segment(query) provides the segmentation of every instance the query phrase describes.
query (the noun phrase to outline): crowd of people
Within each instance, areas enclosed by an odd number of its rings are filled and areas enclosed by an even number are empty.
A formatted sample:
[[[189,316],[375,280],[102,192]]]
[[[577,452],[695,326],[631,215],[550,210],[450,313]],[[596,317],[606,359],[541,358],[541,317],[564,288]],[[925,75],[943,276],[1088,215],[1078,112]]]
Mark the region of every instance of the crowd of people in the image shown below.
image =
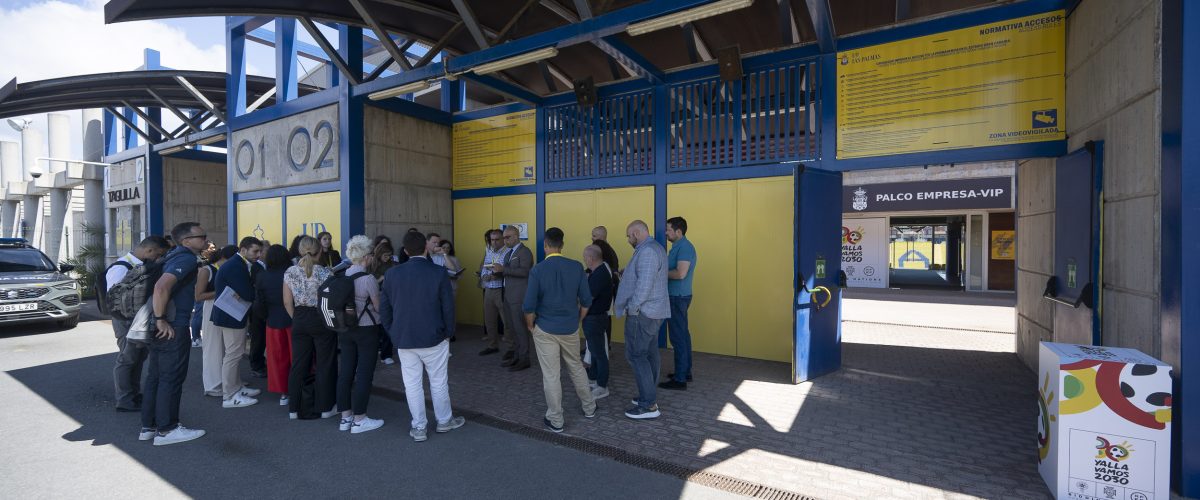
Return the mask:
[[[140,440],[166,445],[200,438],[205,431],[182,426],[178,413],[192,347],[201,348],[203,394],[220,400],[222,408],[233,409],[259,404],[264,390],[276,395],[291,419],[339,419],[339,430],[356,434],[380,428],[385,422],[367,415],[376,364],[400,364],[411,418],[410,437],[419,442],[428,438],[423,377],[428,376],[437,434],[460,428],[466,420],[452,413],[448,379],[449,343],[456,341],[455,297],[464,268],[455,255],[453,242],[409,228],[396,248],[389,236],[352,236],[339,254],[329,233],[296,236],[288,247],[247,236],[236,245],[215,248],[198,222],[176,224],[168,236],[150,236],[104,271],[104,291],[140,290],[127,282],[145,279],[144,301],[154,323],[145,339],[134,339],[135,319],[113,309],[112,323],[119,350],[114,375],[117,411],[141,412]],[[623,271],[603,225],[594,229],[579,261],[561,254],[566,236],[560,228],[548,228],[543,235],[544,260],[537,262],[514,225],[484,233],[485,253],[475,274],[484,300],[484,357],[504,351],[500,366],[513,372],[529,369],[534,355],[541,369],[547,408],[543,424],[554,433],[563,431],[561,372],[564,365],[587,419],[596,415],[596,401],[608,396],[612,316],[624,317],[626,357],[637,382],[638,394],[624,414],[631,419],[659,418],[656,389],[684,390],[691,379],[691,341],[687,318],[697,251],[686,238],[687,222],[678,216],[667,221],[666,236],[673,246],[669,252],[655,240],[644,221],[632,221],[625,232],[634,254]],[[674,352],[675,372],[659,383],[658,331],[665,320]],[[328,306],[338,279],[353,296],[344,309],[348,319],[338,324]],[[241,375],[241,359],[249,358],[251,377],[267,379],[265,388],[253,388]]]

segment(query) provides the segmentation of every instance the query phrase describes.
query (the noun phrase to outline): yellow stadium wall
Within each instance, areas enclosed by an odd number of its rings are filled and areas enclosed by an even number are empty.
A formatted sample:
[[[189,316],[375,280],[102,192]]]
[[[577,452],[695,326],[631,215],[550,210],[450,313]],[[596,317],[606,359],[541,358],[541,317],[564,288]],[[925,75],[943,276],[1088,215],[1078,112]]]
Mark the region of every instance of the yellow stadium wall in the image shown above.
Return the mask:
[[[456,311],[458,322],[466,324],[483,325],[482,302],[482,292],[478,287],[478,278],[474,273],[479,270],[479,264],[485,252],[484,231],[490,228],[497,228],[500,224],[527,223],[530,238],[523,242],[536,256],[537,236],[541,230],[536,227],[536,200],[533,194],[454,200],[454,239],[457,256],[467,271],[460,277],[456,302]]]

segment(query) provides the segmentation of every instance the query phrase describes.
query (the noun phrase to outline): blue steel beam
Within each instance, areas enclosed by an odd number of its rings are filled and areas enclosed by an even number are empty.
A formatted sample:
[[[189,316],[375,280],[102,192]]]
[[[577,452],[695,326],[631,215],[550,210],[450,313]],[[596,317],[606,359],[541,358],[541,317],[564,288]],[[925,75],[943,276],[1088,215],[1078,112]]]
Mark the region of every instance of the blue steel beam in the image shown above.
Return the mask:
[[[466,27],[480,49],[488,49],[490,45],[473,11],[465,0],[451,0],[452,3]]]
[[[479,84],[506,97],[534,106],[541,104],[542,98],[534,92],[519,85],[507,82],[488,75],[479,75],[472,73],[464,73],[459,77]]]
[[[461,55],[448,62],[433,64],[404,73],[383,78],[360,86],[356,94],[369,93],[423,80],[449,73],[461,73],[481,64],[502,60],[547,47],[561,48],[595,41],[624,31],[629,24],[711,3],[712,0],[650,0],[592,18],[525,37],[486,49]]]
[[[608,37],[594,41],[596,47],[626,67],[634,71],[637,75],[647,79],[654,84],[661,84],[664,79],[664,73],[651,62],[623,41],[616,34]]]
[[[828,0],[806,0],[806,5],[812,21],[818,44],[822,53],[832,53],[836,52],[836,32],[829,6]]]
[[[247,68],[246,64],[245,43],[246,38],[245,23],[229,27],[226,32],[227,68],[228,77],[226,95],[226,112],[227,120],[245,114],[247,105],[246,98],[247,91],[246,86]]]
[[[357,74],[352,71],[349,65],[350,61],[345,60],[319,30],[311,19],[306,17],[300,17],[299,22],[317,43],[329,58],[331,63],[335,65],[344,76],[349,79],[351,84],[357,84],[361,83],[362,74],[360,70]],[[361,42],[357,51],[361,52]],[[361,67],[361,59],[357,62]]]
[[[298,73],[297,69],[298,63],[297,59],[296,20],[292,18],[282,18],[276,18],[277,42],[275,46],[276,82],[276,102],[280,102],[292,100],[298,97]]]
[[[349,0],[349,2],[359,15],[369,26],[374,34],[377,41],[389,54],[392,59],[403,66],[407,63],[407,55],[404,49],[400,48],[387,32],[385,28],[379,23],[367,8],[362,0]]]

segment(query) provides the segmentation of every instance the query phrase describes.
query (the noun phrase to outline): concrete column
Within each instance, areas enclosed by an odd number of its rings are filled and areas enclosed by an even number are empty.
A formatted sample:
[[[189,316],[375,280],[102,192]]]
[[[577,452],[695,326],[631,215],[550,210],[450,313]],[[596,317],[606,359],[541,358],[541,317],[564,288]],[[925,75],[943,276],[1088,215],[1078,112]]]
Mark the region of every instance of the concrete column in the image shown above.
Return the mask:
[[[45,228],[43,250],[52,261],[57,263],[63,258],[69,257],[73,252],[63,248],[64,229],[67,219],[71,195],[70,189],[54,188],[50,190],[50,216]],[[68,116],[60,114],[47,114],[49,157],[63,159],[71,157],[70,144],[70,124]],[[53,177],[59,172],[65,171],[67,167],[66,163],[60,162],[50,162],[42,168],[46,175]]]
[[[82,136],[82,161],[100,162],[104,153],[103,121],[103,111],[98,109],[89,109],[82,112],[83,131]],[[106,228],[106,213],[103,180],[89,180],[84,180],[84,225],[91,228]],[[106,244],[107,238],[90,236],[86,234],[79,235],[88,239],[80,242],[81,245],[96,246],[102,246]],[[89,262],[89,267],[100,267],[105,262]]]
[[[20,162],[19,146],[16,142],[6,141],[0,141],[0,187],[7,187],[10,182],[19,182],[23,181]],[[14,237],[17,227],[17,218],[19,210],[19,202],[5,199],[0,201],[0,237]]]
[[[34,179],[34,174],[42,175],[42,170],[38,167],[36,158],[44,156],[45,144],[41,131],[31,127],[26,127],[21,134],[21,140],[23,180],[32,183]],[[42,197],[38,195],[29,195],[24,198],[21,236],[27,239],[36,248],[43,249],[42,220],[43,215],[42,204]]]

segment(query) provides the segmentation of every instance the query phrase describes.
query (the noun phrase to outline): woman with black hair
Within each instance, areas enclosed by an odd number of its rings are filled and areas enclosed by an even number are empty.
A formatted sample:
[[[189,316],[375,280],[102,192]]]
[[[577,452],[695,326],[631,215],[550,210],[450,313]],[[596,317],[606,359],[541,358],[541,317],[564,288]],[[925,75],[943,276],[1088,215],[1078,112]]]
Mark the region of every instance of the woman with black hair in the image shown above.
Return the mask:
[[[292,320],[284,306],[283,299],[284,273],[292,265],[288,250],[280,244],[270,246],[267,250],[265,259],[266,269],[260,273],[255,285],[256,289],[255,307],[259,314],[266,316],[266,339],[267,391],[280,395],[280,406],[288,406],[288,380],[291,364],[291,338]]]

